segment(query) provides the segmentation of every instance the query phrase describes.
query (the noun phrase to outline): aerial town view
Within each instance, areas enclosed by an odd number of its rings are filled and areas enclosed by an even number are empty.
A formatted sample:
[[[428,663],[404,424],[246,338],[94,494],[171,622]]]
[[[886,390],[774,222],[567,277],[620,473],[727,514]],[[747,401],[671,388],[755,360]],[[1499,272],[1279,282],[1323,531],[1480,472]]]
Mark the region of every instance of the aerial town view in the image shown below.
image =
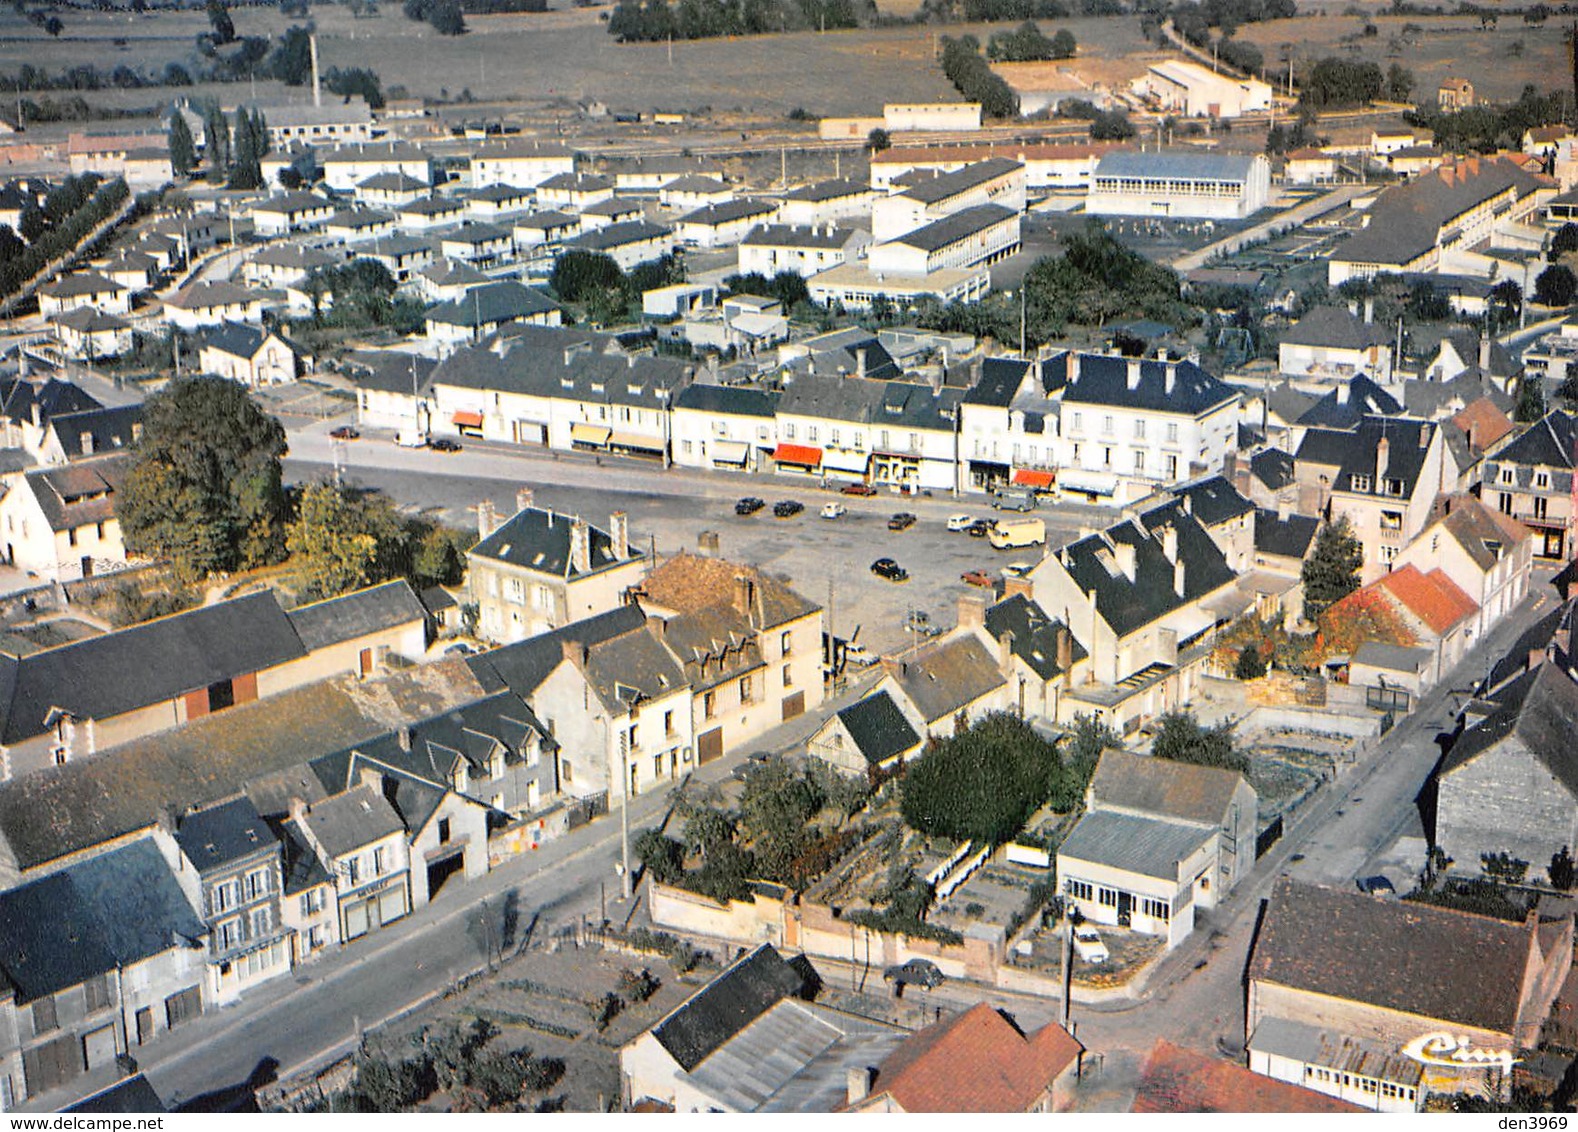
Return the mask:
[[[1315,1113],[1567,1114],[1578,1099],[1578,2],[1503,0],[15,0],[0,13],[0,1112],[10,1128],[160,1128],[167,1114],[875,1112]]]

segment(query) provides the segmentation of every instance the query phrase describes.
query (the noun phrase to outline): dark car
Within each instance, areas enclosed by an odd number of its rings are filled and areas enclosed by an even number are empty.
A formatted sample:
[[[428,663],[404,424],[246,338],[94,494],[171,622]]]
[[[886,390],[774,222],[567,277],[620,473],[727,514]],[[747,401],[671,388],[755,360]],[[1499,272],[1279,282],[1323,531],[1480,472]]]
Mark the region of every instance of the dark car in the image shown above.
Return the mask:
[[[977,538],[984,538],[988,536],[992,524],[990,520],[982,519],[977,519],[966,528],[966,532],[970,537]]]
[[[333,439],[342,440],[354,440],[359,438],[360,434],[358,430],[351,426],[348,425],[336,427],[329,432],[329,436]]]
[[[909,574],[894,560],[890,558],[881,558],[871,563],[871,572],[882,578],[895,582],[908,581]]]
[[[1388,898],[1395,898],[1397,894],[1394,885],[1386,876],[1377,874],[1369,877],[1360,878],[1355,882],[1360,891],[1373,896]]]
[[[765,506],[764,500],[754,497],[746,497],[738,500],[735,506],[735,514],[741,516],[748,516],[754,514]]]
[[[912,959],[902,964],[888,967],[883,974],[884,980],[899,986],[912,984],[932,989],[942,984],[945,977],[939,968],[932,962],[922,959]]]
[[[867,497],[878,495],[877,489],[867,484],[858,482],[847,484],[840,490],[846,495]]]
[[[773,515],[778,518],[791,518],[801,513],[804,509],[803,503],[793,500],[782,500],[773,505]]]
[[[914,525],[917,521],[917,516],[912,513],[901,512],[893,515],[888,522],[888,529],[894,531],[903,531]]]
[[[432,450],[445,453],[455,453],[462,450],[461,444],[451,439],[442,437],[431,440],[429,446]]]

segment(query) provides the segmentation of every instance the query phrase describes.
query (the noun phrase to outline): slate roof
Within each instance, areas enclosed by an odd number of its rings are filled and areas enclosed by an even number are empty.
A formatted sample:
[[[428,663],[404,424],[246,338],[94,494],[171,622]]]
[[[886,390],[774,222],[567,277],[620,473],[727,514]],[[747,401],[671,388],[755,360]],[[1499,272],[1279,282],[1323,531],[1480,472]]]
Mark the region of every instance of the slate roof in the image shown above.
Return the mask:
[[[557,305],[538,292],[512,280],[490,283],[470,289],[463,297],[430,307],[425,313],[426,320],[460,327],[475,328],[536,316],[558,309]]]
[[[1433,433],[1439,426],[1433,423],[1396,418],[1365,417],[1353,430],[1308,429],[1297,453],[1297,461],[1338,468],[1331,485],[1334,491],[1388,498],[1375,476],[1380,439],[1388,440],[1388,457],[1385,478],[1402,481],[1402,494],[1388,497],[1405,500],[1411,498],[1418,484]],[[1353,476],[1369,477],[1370,488],[1359,492],[1353,485]]]
[[[456,243],[476,247],[511,239],[509,230],[493,225],[473,222],[466,224],[460,228],[443,234],[440,243]]]
[[[1254,504],[1240,493],[1226,478],[1220,475],[1213,475],[1172,488],[1174,497],[1188,500],[1192,515],[1205,527],[1218,526],[1254,511]]]
[[[541,508],[531,507],[518,512],[468,551],[468,556],[502,562],[561,578],[575,578],[583,575],[570,562],[571,527],[574,517]],[[592,572],[617,564],[610,534],[588,523],[590,552],[589,563]],[[631,539],[630,558],[643,557],[635,538]]]
[[[588,682],[608,712],[621,715],[638,703],[668,695],[687,684],[687,673],[665,644],[650,632],[642,631],[607,638],[586,648],[582,667]]]
[[[1382,901],[1362,893],[1343,891],[1281,879],[1272,890],[1248,967],[1247,978],[1450,1023],[1510,1034],[1516,1023],[1533,927],[1407,901]]]
[[[1385,329],[1363,320],[1344,308],[1321,306],[1310,311],[1281,335],[1281,344],[1323,347],[1352,350],[1365,350],[1372,346],[1387,345],[1391,339]]]
[[[278,846],[278,840],[249,798],[242,796],[219,805],[188,814],[180,820],[175,838],[183,853],[201,875]]]
[[[142,1073],[137,1073],[62,1109],[61,1112],[106,1114],[115,1113],[135,1113],[144,1114],[165,1112],[168,1108]]]
[[[545,231],[556,228],[576,228],[579,222],[576,216],[553,210],[548,210],[517,218],[513,222],[513,227]]]
[[[1224,821],[1237,787],[1246,780],[1236,771],[1195,765],[1110,748],[1102,752],[1089,784],[1093,809],[1120,809],[1190,823],[1215,827]]]
[[[1346,389],[1333,389],[1297,418],[1295,423],[1305,426],[1342,429],[1353,429],[1367,416],[1386,417],[1402,413],[1402,407],[1394,397],[1365,375],[1359,374],[1347,380]]]
[[[1083,1052],[1085,1047],[1055,1022],[1028,1036],[996,1008],[983,1002],[911,1035],[878,1066],[869,1094],[874,1097],[889,1095],[905,1113],[1020,1113],[1029,1111]]]
[[[519,697],[529,697],[546,678],[564,659],[566,643],[590,646],[623,634],[645,631],[646,615],[636,604],[627,604],[610,611],[468,658],[467,663],[483,682],[501,682]]]
[[[38,293],[46,297],[66,298],[123,292],[128,289],[120,284],[94,272],[82,272],[63,276],[39,288]]]
[[[715,385],[696,381],[679,391],[673,402],[675,408],[710,414],[740,415],[772,419],[780,396],[777,392],[748,387]]]
[[[857,748],[870,766],[877,767],[918,747],[922,740],[886,691],[879,691],[839,711],[838,717]]]
[[[1573,469],[1575,443],[1578,439],[1578,429],[1572,416],[1559,410],[1554,410],[1486,457],[1495,462],[1495,466],[1506,464],[1563,469]],[[1490,467],[1487,465],[1487,481],[1490,477]]]
[[[830,179],[798,187],[784,194],[782,199],[787,202],[806,202],[817,203],[855,195],[863,195],[871,192],[870,186],[862,182],[845,179]]]
[[[145,839],[94,857],[0,895],[0,972],[16,989],[19,1006],[179,946],[194,947],[207,931],[184,897],[157,846]]]
[[[859,423],[880,429],[885,427],[893,429],[916,428],[954,432],[953,414],[962,394],[961,390],[946,388],[939,392],[924,384],[825,373],[797,374],[787,383],[778,406],[779,416],[802,416]],[[878,437],[870,437],[874,446]]]
[[[396,833],[404,833],[405,828],[399,816],[384,795],[369,786],[361,786],[327,798],[311,806],[300,819],[327,856],[332,860],[357,851]]]
[[[479,286],[489,283],[490,277],[470,264],[446,258],[441,258],[436,262],[418,271],[420,277],[427,280],[437,286],[451,286],[466,285]]]
[[[931,723],[946,719],[967,706],[1005,685],[1006,680],[998,668],[996,659],[975,635],[967,634],[935,643],[903,662],[887,662],[900,689],[915,707],[924,721]]]
[[[1139,151],[1119,150],[1106,153],[1098,162],[1095,172],[1097,178],[1113,177],[1239,183],[1247,181],[1254,163],[1254,157],[1250,155],[1201,153],[1181,150]]]
[[[248,263],[265,266],[297,269],[304,272],[333,265],[340,262],[339,258],[318,249],[295,244],[278,244],[264,248],[249,258]]]
[[[529,200],[532,195],[532,190],[499,183],[495,183],[472,191],[466,195],[466,201],[478,201],[505,204],[516,201]]]
[[[919,249],[929,252],[939,251],[1018,215],[1014,210],[998,204],[985,204],[957,211],[910,232],[892,239],[890,243]]]
[[[551,177],[537,186],[538,193],[544,190],[552,191],[587,192],[600,191],[613,188],[613,182],[606,178],[588,173],[560,173]]]
[[[708,205],[679,217],[675,224],[682,225],[698,225],[714,227],[775,213],[777,207],[767,202],[743,199],[738,199],[718,204]]]
[[[255,357],[269,338],[278,336],[264,327],[227,321],[205,332],[203,336],[203,346],[214,348],[231,357],[250,359]],[[295,348],[288,341],[282,339],[295,353]]]
[[[1557,637],[1569,615],[1571,609],[1564,603],[1555,606],[1522,632],[1518,638],[1493,664],[1481,692],[1498,688],[1514,677],[1527,671],[1531,651],[1544,653]],[[1567,634],[1563,633],[1562,644],[1566,644]]]
[[[352,353],[343,364],[343,369],[357,387],[378,391],[411,394],[414,388],[425,391],[437,361],[418,355],[386,350],[363,350]]]
[[[724,971],[709,984],[661,1020],[650,1033],[686,1072],[693,1070],[711,1054],[781,1000],[802,994],[805,978],[769,944],[763,944]]]
[[[1400,393],[1408,415],[1436,420],[1449,413],[1454,404],[1462,404],[1466,413],[1470,407],[1482,405],[1505,421],[1504,426],[1488,416],[1481,423],[1488,426],[1488,435],[1498,439],[1511,431],[1511,423],[1506,416],[1515,406],[1515,397],[1503,391],[1489,375],[1481,372],[1475,364],[1449,381],[1411,380],[1404,382]],[[1482,449],[1495,441],[1480,440]]]
[[[1109,405],[1141,410],[1198,415],[1238,398],[1239,393],[1194,363],[1186,361],[1164,363],[1158,360],[1137,360],[1105,355],[1080,354],[1077,373],[1070,377],[1064,389],[1063,402],[1069,405]],[[1133,390],[1127,386],[1130,363],[1139,366],[1139,382]],[[1170,393],[1166,386],[1166,374],[1171,367],[1175,372],[1175,382]]]
[[[283,892],[286,897],[294,896],[311,888],[332,883],[333,878],[295,820],[286,820],[278,823],[277,827],[283,850]],[[309,803],[318,799],[303,798]]]
[[[581,210],[581,216],[604,216],[615,218],[643,214],[642,204],[631,200],[614,197],[588,205]]]
[[[968,165],[951,173],[944,173],[927,179],[904,192],[903,197],[927,204],[938,203],[949,199],[970,189],[1024,168],[1020,162],[1008,159],[995,157]]]
[[[697,193],[714,194],[732,191],[730,186],[721,180],[697,174],[687,174],[663,185],[661,188],[663,193]]]
[[[787,247],[830,250],[842,249],[855,234],[854,229],[827,225],[802,225],[768,224],[753,228],[741,242],[743,246]]]
[[[408,215],[434,217],[457,214],[464,211],[463,203],[454,199],[443,197],[426,197],[411,202],[400,207],[399,211],[401,215]]]
[[[368,177],[356,185],[357,190],[372,192],[416,192],[428,190],[429,186],[426,181],[401,172],[381,172]]]
[[[285,214],[310,211],[329,210],[334,206],[329,201],[310,192],[304,191],[290,191],[269,197],[252,205],[252,211]]]
[[[1316,404],[1319,398],[1296,388],[1288,380],[1273,387],[1264,396],[1268,414],[1276,417],[1284,423],[1294,423],[1306,412]]]
[[[92,306],[79,306],[52,318],[53,323],[81,333],[97,333],[129,329],[130,323],[116,314],[102,311]]]
[[[1157,1041],[1145,1064],[1131,1111],[1141,1113],[1340,1113],[1367,1111],[1357,1105],[1257,1073],[1241,1065],[1180,1047],[1164,1039]]]
[[[631,221],[612,224],[581,234],[566,242],[569,247],[590,251],[607,251],[628,245],[658,240],[672,235],[672,230],[665,226],[642,221]]]
[[[1206,844],[1216,831],[1199,825],[1105,810],[1092,810],[1083,815],[1058,849],[1058,857],[1087,862],[1162,880],[1176,882],[1179,875],[1179,864]]]
[[[1480,338],[1474,331],[1464,328],[1449,330],[1443,337],[1450,343],[1460,359],[1468,365],[1478,368]],[[1492,338],[1490,345],[1488,374],[1495,377],[1505,378],[1517,375],[1523,368],[1499,340]]]
[[[1463,733],[1448,751],[1437,774],[1443,778],[1472,761],[1492,751],[1506,741],[1517,739],[1573,795],[1578,797],[1578,751],[1572,739],[1578,732],[1578,684],[1556,664],[1544,662],[1515,684],[1501,697],[1502,707]]]
[[[1058,553],[1065,569],[1083,593],[1095,591],[1097,611],[1120,638],[1235,581],[1237,577],[1200,523],[1174,502],[1139,516],[1139,522],[1128,520],[1062,548]],[[1178,535],[1178,559],[1184,563],[1184,594],[1181,598],[1174,587],[1174,563],[1167,559],[1161,540],[1160,529],[1170,522]],[[1117,542],[1135,546],[1135,577],[1132,583],[1115,562],[1112,548]]]
[[[260,301],[260,295],[253,291],[225,282],[197,282],[189,285],[166,300],[167,305],[186,310],[196,310],[209,307],[256,303]]]
[[[994,639],[1001,640],[1004,633],[1012,633],[1012,652],[1045,681],[1062,674],[1057,658],[1057,644],[1059,633],[1068,631],[1062,621],[1048,616],[1038,603],[1023,594],[1015,594],[987,608],[983,625]],[[1087,649],[1070,635],[1071,657],[1074,664],[1088,657]]]
[[[1310,550],[1319,529],[1320,518],[1289,513],[1284,517],[1274,510],[1257,509],[1255,525],[1255,550],[1269,554],[1302,560]]]
[[[310,651],[405,624],[425,622],[426,610],[409,584],[402,578],[336,597],[298,607],[289,611],[287,615],[304,648]]]
[[[999,407],[1008,407],[1022,384],[1031,363],[1020,358],[988,357],[983,360],[979,378],[965,393],[962,399],[963,403],[978,404]]]

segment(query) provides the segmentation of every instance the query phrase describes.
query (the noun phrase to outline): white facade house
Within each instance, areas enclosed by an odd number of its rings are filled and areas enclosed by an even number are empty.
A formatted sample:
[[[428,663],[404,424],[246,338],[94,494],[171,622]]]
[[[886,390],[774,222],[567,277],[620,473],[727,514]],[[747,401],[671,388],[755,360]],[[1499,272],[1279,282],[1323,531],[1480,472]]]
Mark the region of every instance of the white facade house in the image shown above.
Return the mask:
[[[985,204],[954,213],[905,234],[871,246],[868,257],[869,270],[876,275],[927,276],[946,270],[960,270],[991,263],[1015,253],[1020,245],[1020,212],[997,204]]]
[[[776,410],[778,393],[745,387],[695,383],[685,387],[674,399],[671,414],[671,441],[675,465],[708,470],[733,470],[754,471],[766,466],[777,444]]]
[[[776,206],[762,201],[734,200],[726,203],[706,206],[681,217],[676,221],[676,234],[681,244],[701,248],[717,248],[737,245],[757,226],[767,223],[776,212]]]
[[[252,205],[251,214],[256,233],[261,236],[271,237],[323,227],[334,216],[335,206],[326,199],[304,191],[279,193]]]
[[[40,288],[37,293],[40,313],[45,319],[52,319],[81,307],[89,307],[106,314],[125,315],[130,313],[132,291],[124,286],[92,271],[64,276]]]
[[[839,179],[819,182],[799,187],[784,194],[780,201],[777,224],[815,226],[842,220],[865,219],[876,196],[871,187],[856,181]]]
[[[673,230],[668,227],[641,221],[612,225],[579,235],[564,242],[565,248],[597,252],[610,256],[626,272],[640,263],[658,259],[674,251],[676,242]]]
[[[831,268],[857,262],[871,244],[870,234],[858,229],[834,226],[828,223],[811,226],[772,224],[756,226],[738,245],[738,269],[741,274],[760,274],[769,279],[783,272],[790,272],[808,278]]]
[[[1244,219],[1267,205],[1270,191],[1270,166],[1265,156],[1166,151],[1109,153],[1100,160],[1086,202],[1086,212],[1096,215],[1214,219]]]
[[[349,193],[369,179],[381,174],[402,175],[427,186],[433,181],[431,160],[425,152],[405,142],[347,144],[318,154],[325,184],[335,192]]]
[[[533,188],[558,175],[575,173],[575,156],[573,151],[557,144],[520,140],[511,140],[501,143],[484,144],[474,151],[470,159],[470,174],[473,187],[478,188],[499,184]]]
[[[124,456],[116,455],[60,467],[30,471],[12,478],[10,488],[0,500],[0,538],[6,563],[24,573],[53,582],[73,581],[124,569],[128,556],[115,510],[115,495],[128,467]]]
[[[879,296],[898,307],[906,308],[927,295],[945,303],[969,303],[984,297],[991,288],[990,271],[984,267],[937,270],[928,275],[897,275],[875,272],[866,265],[851,263],[829,269],[811,278],[807,285],[813,301],[825,306],[837,305],[850,310],[869,310]]]
[[[185,331],[227,323],[259,323],[262,319],[262,298],[260,294],[228,283],[194,283],[171,297],[165,303],[164,316],[168,324]]]
[[[996,204],[1018,212],[1024,210],[1026,204],[1024,167],[1019,162],[1003,158],[991,158],[951,172],[920,180],[907,189],[875,200],[872,209],[872,232],[875,240],[881,242],[906,233],[963,210],[987,204]]]

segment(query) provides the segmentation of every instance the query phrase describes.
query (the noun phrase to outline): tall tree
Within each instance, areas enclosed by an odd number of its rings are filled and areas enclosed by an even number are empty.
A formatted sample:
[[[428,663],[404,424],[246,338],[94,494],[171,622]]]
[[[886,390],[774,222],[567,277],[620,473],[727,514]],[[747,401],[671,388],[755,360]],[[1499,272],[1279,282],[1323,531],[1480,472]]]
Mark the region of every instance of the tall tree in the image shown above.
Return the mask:
[[[117,511],[129,550],[169,561],[183,581],[196,581],[211,573],[255,566],[278,560],[283,547],[285,500],[281,479],[281,458],[287,450],[284,428],[254,403],[243,386],[225,379],[185,378],[176,380],[145,402],[142,439],[133,448],[133,460],[118,498]]]
[[[1305,618],[1314,622],[1332,605],[1358,588],[1360,571],[1363,564],[1363,546],[1354,535],[1348,517],[1344,515],[1320,530],[1313,552],[1302,566]]]
[[[1537,375],[1527,374],[1519,382],[1513,417],[1517,423],[1533,423],[1543,418],[1547,411],[1546,398],[1541,380]]]
[[[268,70],[280,81],[288,86],[302,86],[311,76],[310,30],[301,26],[292,26],[282,35],[278,45],[270,56]]]
[[[205,154],[212,178],[219,179],[227,175],[230,165],[231,145],[230,128],[223,112],[217,103],[209,103],[205,116]]]
[[[234,25],[224,0],[207,0],[207,12],[216,45],[221,46],[234,42],[236,38]]]
[[[1248,772],[1248,757],[1235,748],[1233,736],[1234,725],[1229,721],[1210,728],[1202,727],[1189,710],[1176,710],[1161,715],[1155,730],[1152,748],[1152,756],[1174,761]]]
[[[330,483],[315,483],[303,489],[295,518],[286,529],[286,548],[297,569],[304,599],[311,600],[335,596],[388,577],[391,566],[401,557],[405,533],[398,516],[384,497],[358,495]]]
[[[196,152],[194,139],[182,113],[178,109],[172,115],[168,141],[170,160],[173,171],[180,177],[188,177],[196,164]]]
[[[1578,292],[1578,279],[1572,270],[1564,265],[1558,264],[1547,267],[1537,278],[1535,284],[1534,301],[1543,305],[1554,307],[1566,307],[1572,304]]]
[[[259,148],[259,141],[255,118],[243,107],[237,107],[235,124],[235,156],[230,168],[227,187],[231,189],[250,190],[260,188],[263,183],[260,161],[263,154]]]

